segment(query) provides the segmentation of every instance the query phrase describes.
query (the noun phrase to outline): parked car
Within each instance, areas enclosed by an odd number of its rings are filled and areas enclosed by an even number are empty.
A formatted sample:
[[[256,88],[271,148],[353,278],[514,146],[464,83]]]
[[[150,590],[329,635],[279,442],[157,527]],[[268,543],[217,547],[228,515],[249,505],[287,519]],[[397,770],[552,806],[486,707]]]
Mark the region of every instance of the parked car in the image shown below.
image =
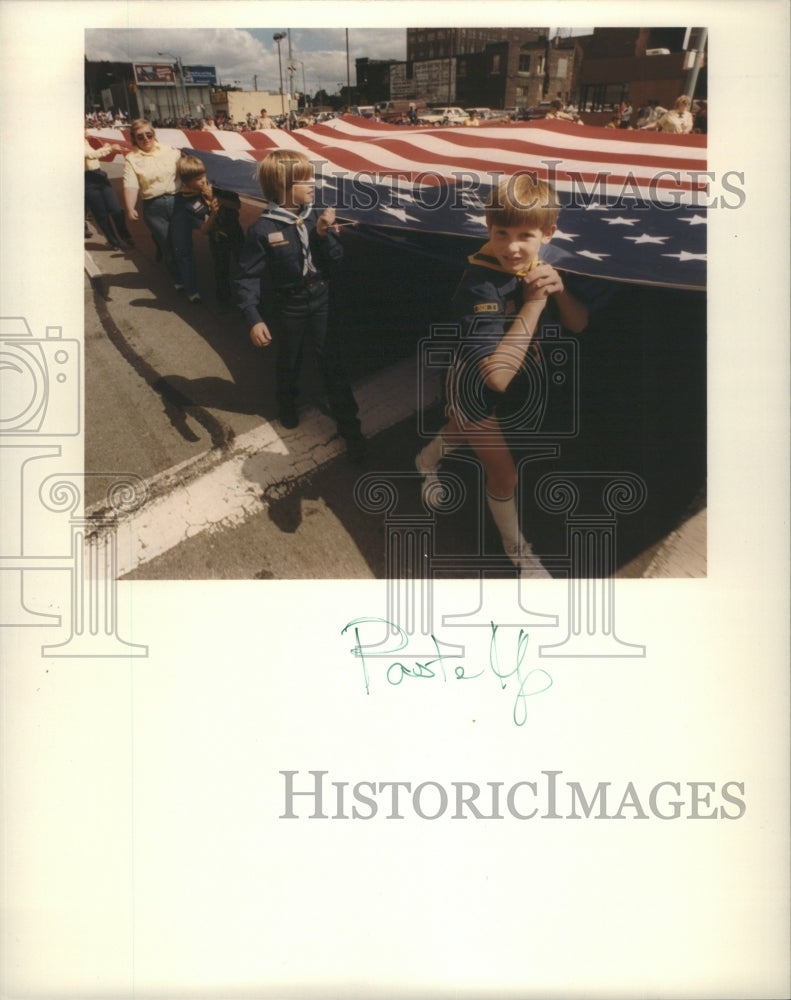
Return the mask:
[[[418,118],[427,110],[425,102],[413,100],[399,99],[401,100],[390,100],[377,102],[374,107],[383,122],[396,122],[408,118],[409,106],[414,105]]]
[[[551,102],[547,101],[541,101],[538,105],[527,108],[525,116],[527,120],[536,120],[545,118],[550,109]]]
[[[433,107],[419,114],[419,122],[426,124],[447,124],[460,125],[464,123],[469,117],[465,111],[457,107]]]
[[[350,114],[357,116],[369,118],[373,116],[375,112],[374,106],[352,106],[350,109]]]

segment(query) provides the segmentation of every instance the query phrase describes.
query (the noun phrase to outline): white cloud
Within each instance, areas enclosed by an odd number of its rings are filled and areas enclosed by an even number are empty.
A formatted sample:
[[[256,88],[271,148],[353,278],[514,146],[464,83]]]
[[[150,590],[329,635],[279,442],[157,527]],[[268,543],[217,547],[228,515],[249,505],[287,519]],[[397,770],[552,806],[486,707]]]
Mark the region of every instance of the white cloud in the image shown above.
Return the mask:
[[[159,52],[165,52],[179,57],[184,65],[215,65],[221,83],[232,84],[236,81],[246,89],[251,89],[256,81],[259,90],[277,91],[279,87],[278,50],[272,36],[277,29],[217,29],[145,29],[123,30],[94,29],[86,31],[86,55],[89,60],[131,61],[137,58],[156,58]],[[346,32],[342,29],[291,29],[291,48],[296,67],[294,88],[301,91],[303,80],[303,63],[306,89],[311,93],[322,87],[331,93],[347,79]],[[349,69],[352,85],[356,83],[355,58],[362,57],[376,59],[405,58],[405,28],[391,29],[349,29]],[[287,87],[288,42],[286,38],[281,44],[284,83]]]

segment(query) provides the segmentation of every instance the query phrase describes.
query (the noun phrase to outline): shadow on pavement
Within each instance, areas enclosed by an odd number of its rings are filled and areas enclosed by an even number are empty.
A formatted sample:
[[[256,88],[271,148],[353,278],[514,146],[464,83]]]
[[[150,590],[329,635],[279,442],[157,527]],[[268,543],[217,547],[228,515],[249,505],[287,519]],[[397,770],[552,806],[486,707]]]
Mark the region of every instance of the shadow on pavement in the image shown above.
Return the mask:
[[[706,481],[706,301],[705,294],[625,285],[579,338],[579,433],[559,441],[558,456],[526,462],[520,495],[523,532],[538,554],[558,556],[566,551],[566,517],[540,510],[534,495],[535,484],[547,473],[584,474],[629,473],[643,480],[646,496],[640,509],[618,516],[616,564],[620,568],[661,540],[704,501]],[[462,269],[371,243],[351,232],[345,237],[346,267],[333,285],[334,321],[342,336],[348,374],[353,382],[416,354],[420,340],[429,335],[432,323],[448,322],[449,303]],[[384,515],[363,512],[353,499],[358,478],[374,472],[408,479],[399,488],[404,502],[420,515],[419,485],[411,462],[422,443],[416,417],[378,434],[364,467],[354,466],[341,456],[313,474],[292,481],[276,495],[266,497],[270,524],[285,535],[299,529],[304,499],[322,500],[348,533],[374,576],[383,577],[386,571]],[[140,305],[177,311],[220,357],[230,376],[163,374],[173,405],[274,418],[274,354],[254,350],[239,312],[219,316],[210,298],[197,308],[175,293],[160,270],[152,287],[157,300],[141,300]],[[435,553],[448,556],[475,552],[483,530],[483,552],[502,557],[499,540],[480,499],[482,490],[477,468],[468,449],[448,458],[443,467],[460,477],[470,500],[453,513],[436,516]],[[308,352],[300,403],[317,403],[323,394]],[[134,289],[137,276],[117,275],[110,281]],[[530,447],[517,440],[513,448],[516,458],[526,458]],[[278,578],[303,578],[294,564]],[[270,569],[262,569],[258,578],[276,578]],[[440,427],[441,411],[428,415]],[[417,386],[404,386],[404,392],[417,392]],[[203,287],[208,282],[204,258]],[[164,566],[178,563],[166,556]]]

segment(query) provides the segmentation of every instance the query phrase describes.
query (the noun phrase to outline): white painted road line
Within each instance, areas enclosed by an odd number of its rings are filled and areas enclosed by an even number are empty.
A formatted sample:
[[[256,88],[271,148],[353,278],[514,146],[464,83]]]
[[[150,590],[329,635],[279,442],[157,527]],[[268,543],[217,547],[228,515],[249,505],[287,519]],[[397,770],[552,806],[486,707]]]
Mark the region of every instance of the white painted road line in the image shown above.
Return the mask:
[[[288,432],[278,432],[274,425],[267,423],[237,438],[225,459],[206,472],[183,484],[185,468],[196,465],[196,460],[160,474],[146,484],[154,498],[119,522],[119,529],[118,577],[122,577],[188,539],[204,532],[218,532],[234,526],[265,509],[262,492],[275,496],[279,487],[285,488],[298,477],[314,472],[345,451],[345,443],[337,435],[334,420],[315,410],[302,413],[300,427]],[[416,360],[408,359],[354,386],[366,437],[370,437],[407,418],[416,411],[417,395]],[[257,455],[262,459],[255,463],[255,480],[246,475],[245,468]],[[404,393],[404,386],[415,386],[415,393]],[[438,397],[438,382],[428,402]]]
[[[102,277],[102,272],[89,252],[85,250],[85,271],[91,280]]]
[[[647,578],[698,578],[706,576],[707,566],[707,510],[704,508],[686,521],[664,539],[643,575]]]

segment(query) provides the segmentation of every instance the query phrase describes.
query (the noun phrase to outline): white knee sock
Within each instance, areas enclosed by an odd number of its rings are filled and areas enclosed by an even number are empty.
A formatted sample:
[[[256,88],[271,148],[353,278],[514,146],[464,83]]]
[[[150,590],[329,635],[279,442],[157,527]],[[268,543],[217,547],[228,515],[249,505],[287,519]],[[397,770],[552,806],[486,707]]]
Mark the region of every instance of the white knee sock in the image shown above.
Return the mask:
[[[505,552],[514,563],[518,558],[524,541],[519,530],[518,515],[515,497],[505,498],[498,498],[493,496],[487,491],[486,498],[489,509],[500,534]]]
[[[435,471],[445,451],[447,443],[441,432],[425,446],[417,455],[415,461],[417,469],[425,474],[431,471]]]
[[[439,510],[446,499],[446,491],[437,473],[437,468],[444,454],[453,450],[441,432],[424,447],[415,457],[415,466],[418,472],[424,477],[421,487],[421,495],[424,503],[428,508]]]
[[[488,506],[500,534],[505,553],[516,567],[520,569],[522,578],[550,578],[550,574],[545,570],[522,535],[519,528],[517,505],[514,496],[503,499],[492,496],[487,490],[486,497]]]

